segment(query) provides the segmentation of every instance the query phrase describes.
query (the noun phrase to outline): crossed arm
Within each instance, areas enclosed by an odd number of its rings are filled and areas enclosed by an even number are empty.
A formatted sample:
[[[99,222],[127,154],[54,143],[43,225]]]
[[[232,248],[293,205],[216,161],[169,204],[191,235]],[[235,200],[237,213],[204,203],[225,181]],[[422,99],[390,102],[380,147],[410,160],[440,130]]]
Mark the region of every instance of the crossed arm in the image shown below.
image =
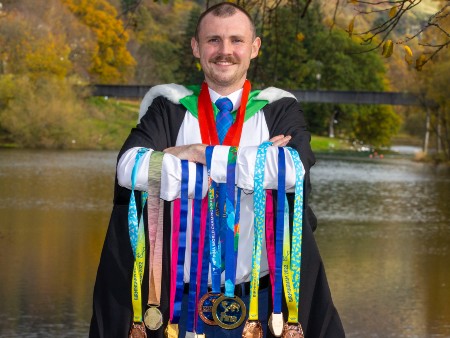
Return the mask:
[[[206,165],[205,150],[208,145],[202,144],[191,144],[189,145],[185,145],[173,147],[168,148],[164,150],[164,152],[175,156],[183,160],[187,160],[191,162],[202,163],[200,164]],[[292,136],[277,135],[269,140],[269,141],[273,142],[273,146],[279,146],[281,147],[287,145]]]

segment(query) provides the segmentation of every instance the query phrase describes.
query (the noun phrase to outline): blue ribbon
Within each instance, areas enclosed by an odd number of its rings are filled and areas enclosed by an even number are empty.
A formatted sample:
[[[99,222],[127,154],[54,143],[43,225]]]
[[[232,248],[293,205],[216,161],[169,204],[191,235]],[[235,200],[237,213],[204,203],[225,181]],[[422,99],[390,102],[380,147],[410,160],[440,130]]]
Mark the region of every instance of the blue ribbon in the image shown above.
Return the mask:
[[[274,313],[281,313],[282,299],[282,271],[283,249],[284,228],[285,206],[286,193],[285,188],[286,176],[285,153],[283,147],[278,147],[278,180],[277,203],[276,233],[276,239],[275,252],[276,252],[275,269],[274,302]]]
[[[178,324],[181,316],[181,306],[184,288],[183,273],[184,275],[184,266],[186,243],[186,233],[188,214],[188,193],[189,173],[188,160],[181,160],[182,173],[181,188],[180,215],[179,243],[178,252],[177,273],[176,286],[176,290],[173,314],[172,323],[174,324]]]
[[[203,167],[201,164],[196,164],[196,178],[195,189],[194,212],[191,239],[191,253],[190,276],[188,303],[188,308],[195,313],[187,317],[187,331],[194,332],[194,325],[196,309],[197,292],[197,276],[199,251],[200,233],[201,212],[202,200]]]

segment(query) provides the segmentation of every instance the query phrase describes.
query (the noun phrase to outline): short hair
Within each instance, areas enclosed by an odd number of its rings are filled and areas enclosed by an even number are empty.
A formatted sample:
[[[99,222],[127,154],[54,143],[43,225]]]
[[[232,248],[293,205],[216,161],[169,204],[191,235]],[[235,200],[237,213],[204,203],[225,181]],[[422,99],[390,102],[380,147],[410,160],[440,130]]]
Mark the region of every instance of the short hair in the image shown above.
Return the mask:
[[[205,16],[210,13],[215,16],[224,18],[229,17],[233,15],[238,11],[239,11],[246,15],[250,22],[253,35],[254,39],[256,36],[256,30],[254,22],[252,18],[248,12],[242,7],[234,3],[230,2],[221,2],[214,5],[205,10],[200,16],[197,22],[195,33],[195,39],[199,42],[199,30],[201,23]]]

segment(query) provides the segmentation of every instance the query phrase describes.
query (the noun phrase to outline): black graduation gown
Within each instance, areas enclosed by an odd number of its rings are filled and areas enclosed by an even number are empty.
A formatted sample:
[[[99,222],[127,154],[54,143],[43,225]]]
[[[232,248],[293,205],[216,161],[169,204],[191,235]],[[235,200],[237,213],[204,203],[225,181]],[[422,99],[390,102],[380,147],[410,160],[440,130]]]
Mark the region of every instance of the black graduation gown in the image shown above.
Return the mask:
[[[305,186],[301,277],[301,289],[299,311],[299,316],[306,338],[333,337],[339,338],[345,336],[339,316],[333,304],[322,261],[313,234],[317,221],[307,202],[310,189],[309,169],[316,162],[310,147],[310,134],[306,130],[306,123],[298,102],[292,98],[283,98],[266,105],[263,109],[266,121],[271,137],[282,134],[292,136],[289,146],[298,150],[306,172],[305,179]],[[118,338],[127,338],[132,318],[131,285],[134,260],[129,240],[127,215],[131,190],[118,186],[116,174],[113,209],[100,260],[94,289],[93,308],[89,337]],[[140,122],[131,132],[119,153],[118,158],[127,150],[133,147],[145,147],[160,151],[175,145],[178,133],[187,110],[182,105],[173,103],[165,97],[159,96],[154,99],[146,114],[142,118]],[[160,309],[163,314],[165,325],[157,331],[147,331],[148,337],[164,337],[164,330],[169,318],[170,245],[171,231],[170,226],[164,226],[162,288]],[[144,273],[142,289],[143,308],[145,312],[148,293],[148,264]],[[170,202],[165,202],[164,223],[170,225]],[[144,219],[146,219],[146,208],[144,208]],[[147,242],[146,247],[148,251],[148,238],[146,233]],[[274,203],[276,203],[276,194],[274,194]]]

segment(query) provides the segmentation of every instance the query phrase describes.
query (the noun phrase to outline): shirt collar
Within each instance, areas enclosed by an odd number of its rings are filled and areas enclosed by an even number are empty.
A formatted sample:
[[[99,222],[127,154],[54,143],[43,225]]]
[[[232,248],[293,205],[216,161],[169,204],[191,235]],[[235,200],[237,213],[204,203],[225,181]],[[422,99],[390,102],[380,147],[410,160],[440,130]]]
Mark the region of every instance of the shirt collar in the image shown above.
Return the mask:
[[[233,111],[237,110],[240,107],[243,89],[244,88],[242,88],[238,90],[226,96],[226,97],[230,99],[233,104]],[[217,99],[224,97],[210,88],[208,87],[211,100],[213,103],[217,101]]]

